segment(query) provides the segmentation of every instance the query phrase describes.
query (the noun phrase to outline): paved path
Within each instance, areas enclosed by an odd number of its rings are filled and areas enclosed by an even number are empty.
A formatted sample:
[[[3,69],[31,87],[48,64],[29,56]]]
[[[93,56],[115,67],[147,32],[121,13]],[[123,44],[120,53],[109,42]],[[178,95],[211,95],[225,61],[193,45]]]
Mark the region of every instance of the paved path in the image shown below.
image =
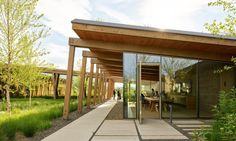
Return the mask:
[[[110,100],[99,106],[95,109],[76,120],[66,126],[49,136],[42,140],[45,141],[66,141],[64,140],[71,141],[86,141],[90,140],[90,139],[102,123],[110,111],[116,103],[116,101],[114,100]]]
[[[211,127],[211,122],[214,122],[212,121],[206,122],[203,120],[189,120],[185,119],[187,120],[173,120],[173,122],[174,126],[180,130],[182,130],[181,132],[185,134],[186,135],[191,138],[192,134],[193,136],[194,131],[202,130],[202,129]]]
[[[180,140],[188,140],[188,138],[165,121],[156,119],[145,119],[141,125],[137,120],[107,120],[106,118],[108,114],[114,106],[116,104],[116,100],[109,100],[95,109],[88,113],[66,126],[59,130],[53,134],[42,140],[45,141],[91,141],[128,141],[151,140],[173,140],[171,139]]]

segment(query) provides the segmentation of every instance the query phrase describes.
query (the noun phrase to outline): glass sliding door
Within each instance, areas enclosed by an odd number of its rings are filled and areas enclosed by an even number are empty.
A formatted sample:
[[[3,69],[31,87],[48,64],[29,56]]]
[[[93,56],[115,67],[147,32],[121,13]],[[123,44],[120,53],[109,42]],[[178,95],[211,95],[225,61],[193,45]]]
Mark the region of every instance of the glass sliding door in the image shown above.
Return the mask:
[[[151,55],[145,54],[137,54],[137,60],[138,64],[137,64],[139,69],[137,69],[138,74],[137,79],[140,81],[137,81],[138,89],[139,93],[141,94],[137,97],[140,98],[140,105],[138,105],[138,113],[141,113],[139,119],[149,119],[149,118],[154,119],[159,119],[160,117],[161,110],[159,110],[159,104],[160,82],[160,56]]]
[[[136,80],[137,74],[136,76],[137,59],[136,54],[132,53],[123,53],[123,83],[124,81],[123,90],[124,110],[124,118],[137,118],[137,99],[136,84]]]

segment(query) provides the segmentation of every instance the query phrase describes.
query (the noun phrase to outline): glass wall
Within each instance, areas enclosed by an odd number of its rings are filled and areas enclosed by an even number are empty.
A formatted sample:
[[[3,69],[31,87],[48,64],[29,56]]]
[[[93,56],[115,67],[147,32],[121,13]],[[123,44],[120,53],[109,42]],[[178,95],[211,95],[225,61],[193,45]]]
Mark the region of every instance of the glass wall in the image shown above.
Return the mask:
[[[159,105],[159,101],[160,85],[159,75],[160,69],[160,56],[157,56],[145,54],[138,54],[138,62],[141,66],[141,74],[140,91],[142,95],[142,108],[142,113],[141,117],[145,119],[146,118],[155,118],[159,119],[160,118],[160,114],[159,107],[154,105]]]
[[[213,115],[212,110],[213,106],[217,104],[220,90],[227,90],[235,86],[236,82],[236,68],[229,70],[222,73],[214,73],[216,70],[221,69],[226,65],[232,65],[228,63],[212,61],[187,59],[171,57],[157,56],[152,56],[143,54],[127,53],[123,53],[123,78],[124,83],[123,87],[124,105],[124,118],[137,118],[137,94],[136,90],[137,82],[137,62],[142,64],[148,63],[159,64],[161,69],[157,71],[159,71],[161,79],[153,81],[149,80],[146,80],[142,78],[140,86],[141,86],[141,93],[148,97],[152,96],[152,88],[157,93],[156,96],[161,96],[162,101],[161,103],[162,117],[169,118],[169,104],[173,104],[173,118],[185,118],[212,117]],[[160,110],[152,111],[154,110],[144,109],[141,117],[148,118],[156,118],[161,115]]]
[[[176,118],[190,117],[192,118],[196,117],[197,113],[196,114],[197,108],[196,104],[197,98],[197,73],[196,69],[198,61],[196,60],[184,59],[180,58],[168,57],[162,57],[162,65],[161,63],[162,69],[163,88],[162,95],[162,105],[163,111],[162,113],[163,117],[169,117],[169,104],[172,104],[173,110],[173,117]]]
[[[137,102],[136,83],[136,69],[137,55],[133,53],[123,53],[123,83],[124,81],[123,90],[124,110],[124,118],[136,118],[137,116],[137,107],[136,100]]]

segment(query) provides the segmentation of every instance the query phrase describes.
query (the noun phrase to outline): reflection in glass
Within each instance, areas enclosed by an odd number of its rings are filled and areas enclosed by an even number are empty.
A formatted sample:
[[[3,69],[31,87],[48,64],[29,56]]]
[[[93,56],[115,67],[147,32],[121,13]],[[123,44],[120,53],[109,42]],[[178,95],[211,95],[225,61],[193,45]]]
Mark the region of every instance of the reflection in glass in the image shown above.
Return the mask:
[[[123,87],[124,93],[123,91],[124,99],[124,118],[136,118],[136,82],[136,54],[130,53],[123,53],[123,80],[124,84]]]
[[[169,117],[169,104],[173,104],[173,117],[196,117],[196,98],[197,94],[196,83],[196,76],[197,78],[196,72],[196,68],[197,60],[192,60],[179,58],[167,57],[163,57],[162,66],[162,76],[164,81],[161,83],[164,83],[164,87],[162,95],[162,99],[163,117]]]

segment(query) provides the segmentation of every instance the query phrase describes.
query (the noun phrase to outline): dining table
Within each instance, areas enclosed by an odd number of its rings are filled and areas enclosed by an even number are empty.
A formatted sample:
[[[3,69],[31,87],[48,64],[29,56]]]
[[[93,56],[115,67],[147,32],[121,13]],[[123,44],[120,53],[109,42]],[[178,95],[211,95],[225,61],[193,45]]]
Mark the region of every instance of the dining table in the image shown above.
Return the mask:
[[[144,99],[149,102],[150,111],[155,111],[155,105],[158,104],[159,105],[159,97],[145,97]],[[158,107],[159,107],[160,106],[158,106]],[[157,109],[158,109],[158,108],[157,107]]]

